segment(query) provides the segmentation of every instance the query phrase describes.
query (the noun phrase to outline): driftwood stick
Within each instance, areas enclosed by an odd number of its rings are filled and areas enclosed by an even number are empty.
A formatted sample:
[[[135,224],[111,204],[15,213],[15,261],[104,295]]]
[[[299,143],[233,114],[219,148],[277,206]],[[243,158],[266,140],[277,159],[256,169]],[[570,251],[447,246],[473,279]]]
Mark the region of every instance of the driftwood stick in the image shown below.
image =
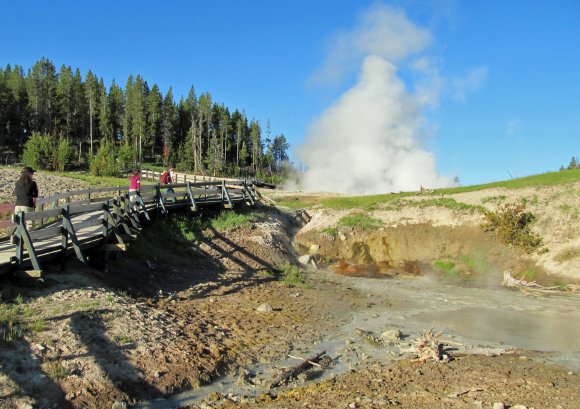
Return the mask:
[[[305,358],[291,355],[288,355],[289,358],[297,359],[300,360],[305,361],[314,366],[322,367],[321,365],[315,362],[306,360]]]
[[[495,356],[513,354],[517,352],[513,350],[509,350],[498,348],[475,348],[473,349],[457,350],[453,351],[453,355],[456,356],[479,355],[488,356]]]
[[[269,384],[271,389],[280,385],[285,381],[307,370],[312,366],[311,362],[317,362],[327,351],[323,351],[307,358],[301,363],[295,366],[289,368],[285,370]]]
[[[480,392],[484,390],[485,389],[479,388],[471,388],[461,391],[452,393],[447,395],[447,397],[454,398],[467,394],[471,392]]]

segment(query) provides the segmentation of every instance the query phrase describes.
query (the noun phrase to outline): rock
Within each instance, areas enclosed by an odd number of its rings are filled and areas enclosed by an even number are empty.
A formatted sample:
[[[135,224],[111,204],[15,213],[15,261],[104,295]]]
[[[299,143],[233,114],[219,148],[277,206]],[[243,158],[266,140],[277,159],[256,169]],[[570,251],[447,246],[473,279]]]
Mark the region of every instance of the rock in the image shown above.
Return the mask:
[[[523,405],[518,405],[520,404],[516,405],[510,406],[511,409],[527,409],[527,406]]]
[[[303,265],[306,266],[308,265],[311,259],[311,255],[303,255],[298,258],[298,262]]]
[[[505,404],[502,402],[496,402],[494,403],[493,404],[493,409],[503,409],[505,408]]]
[[[236,384],[240,386],[248,385],[252,384],[250,381],[250,372],[244,368],[240,368],[239,372],[239,376]]]
[[[272,312],[273,310],[272,306],[267,303],[263,303],[255,310],[258,312]]]
[[[33,405],[32,405],[29,403],[23,403],[18,406],[18,409],[33,409]]]
[[[125,402],[121,401],[115,401],[112,406],[112,409],[127,409],[127,404]]]
[[[316,244],[314,244],[310,247],[309,252],[311,254],[316,254],[320,248],[320,245]]]
[[[396,329],[391,329],[382,333],[380,337],[383,341],[392,342],[396,341],[400,341],[402,338],[402,334],[400,330]]]
[[[340,232],[339,237],[341,241],[345,241],[347,238],[347,236],[343,233],[341,233]]]

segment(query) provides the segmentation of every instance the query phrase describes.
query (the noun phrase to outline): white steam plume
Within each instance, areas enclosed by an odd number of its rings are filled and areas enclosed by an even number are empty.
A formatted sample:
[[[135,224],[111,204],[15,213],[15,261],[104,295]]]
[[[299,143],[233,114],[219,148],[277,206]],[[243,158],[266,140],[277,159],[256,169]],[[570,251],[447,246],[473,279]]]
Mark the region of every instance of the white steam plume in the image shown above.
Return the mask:
[[[420,185],[435,187],[449,185],[450,181],[437,175],[435,171],[435,159],[433,154],[420,148],[415,139],[421,119],[418,105],[413,97],[405,92],[404,84],[396,75],[396,67],[377,56],[369,56],[364,60],[361,77],[357,85],[346,93],[311,126],[306,143],[301,147],[300,156],[309,167],[302,179],[302,187],[306,189],[364,194],[392,192],[402,190],[417,190]]]
[[[437,175],[434,155],[421,147],[417,140],[424,123],[421,110],[426,95],[416,97],[406,91],[404,83],[397,75],[397,69],[393,63],[417,52],[429,43],[430,35],[425,30],[415,27],[402,12],[383,6],[373,6],[361,20],[364,24],[348,35],[341,35],[339,61],[349,54],[347,44],[353,44],[352,56],[366,50],[374,52],[364,58],[358,83],[345,93],[310,126],[305,143],[298,149],[298,155],[307,168],[301,182],[301,187],[308,190],[331,191],[358,194],[384,193],[405,190],[418,190],[420,185],[431,188],[452,185],[451,180]],[[336,62],[326,62],[326,70]],[[336,52],[330,54],[330,60],[335,59]],[[381,48],[376,44],[392,44]],[[383,26],[391,24],[388,29]],[[364,41],[370,43],[366,47]]]

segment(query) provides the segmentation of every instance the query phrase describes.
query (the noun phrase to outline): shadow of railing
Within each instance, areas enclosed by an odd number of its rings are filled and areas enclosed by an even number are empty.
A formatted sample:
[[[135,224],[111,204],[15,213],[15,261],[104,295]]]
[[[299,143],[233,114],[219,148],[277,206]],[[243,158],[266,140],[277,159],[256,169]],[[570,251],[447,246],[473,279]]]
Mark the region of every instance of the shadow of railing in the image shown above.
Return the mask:
[[[18,391],[14,394],[6,396],[0,395],[0,400],[15,399],[20,396],[29,397],[35,400],[35,407],[56,407],[66,409],[73,408],[72,404],[65,399],[65,393],[57,383],[50,377],[54,375],[49,372],[44,370],[42,366],[43,359],[36,356],[27,341],[23,339],[15,340],[11,346],[0,348],[0,366],[1,372],[8,376],[18,387]],[[44,363],[49,365],[53,362],[57,365],[61,365],[59,361],[50,361],[46,360]],[[3,407],[1,402],[0,406]]]
[[[108,311],[104,310],[97,310],[89,314],[77,313],[73,313],[71,317],[71,329],[80,339],[87,349],[89,355],[94,357],[98,365],[111,381],[115,388],[129,397],[137,400],[154,398],[162,396],[162,392],[145,380],[139,370],[131,363],[123,352],[123,348],[113,342],[106,334],[106,327],[100,315]]]

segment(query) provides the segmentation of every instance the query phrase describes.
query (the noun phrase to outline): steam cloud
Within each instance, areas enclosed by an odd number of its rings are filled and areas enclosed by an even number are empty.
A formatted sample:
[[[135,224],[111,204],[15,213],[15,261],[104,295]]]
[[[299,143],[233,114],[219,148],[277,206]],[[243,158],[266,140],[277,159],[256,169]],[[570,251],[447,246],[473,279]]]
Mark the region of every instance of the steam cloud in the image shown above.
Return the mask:
[[[418,142],[418,136],[425,125],[421,110],[425,97],[425,86],[421,87],[421,96],[415,96],[406,91],[404,82],[398,77],[395,63],[416,52],[430,43],[430,33],[413,25],[402,12],[383,5],[374,5],[362,18],[358,27],[351,33],[342,34],[335,49],[329,53],[329,58],[322,70],[313,76],[314,80],[326,74],[335,78],[341,78],[341,67],[349,68],[345,61],[363,57],[358,83],[345,93],[310,126],[306,140],[297,153],[308,168],[301,181],[301,187],[308,190],[318,190],[362,194],[383,193],[404,190],[417,190],[420,185],[431,188],[452,185],[451,180],[437,174],[434,154],[422,148]],[[441,86],[440,81],[432,87],[436,89]]]

